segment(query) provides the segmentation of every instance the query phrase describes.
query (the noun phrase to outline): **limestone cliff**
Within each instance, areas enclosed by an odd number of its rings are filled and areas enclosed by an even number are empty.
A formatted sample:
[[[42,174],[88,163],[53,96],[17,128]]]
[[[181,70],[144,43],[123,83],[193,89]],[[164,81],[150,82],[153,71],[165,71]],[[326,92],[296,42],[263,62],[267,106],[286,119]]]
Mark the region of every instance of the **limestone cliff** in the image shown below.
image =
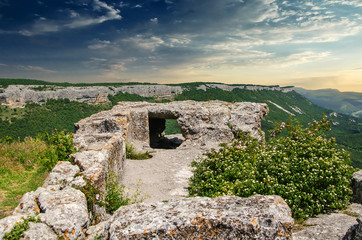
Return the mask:
[[[66,98],[72,101],[77,101],[92,104],[108,103],[108,95],[115,95],[119,93],[125,93],[136,94],[145,97],[154,97],[158,99],[172,99],[175,95],[180,94],[186,89],[180,86],[156,85],[127,85],[119,87],[94,86],[84,87],[64,87],[48,85],[11,85],[6,88],[0,88],[0,104],[9,106],[13,108],[18,107],[23,107],[28,103],[42,103],[49,99],[62,99]],[[259,86],[249,85],[249,86],[218,84],[203,84],[198,87],[198,89],[206,90],[209,88],[219,88],[226,91],[231,91],[236,88],[254,91],[259,90],[264,90],[288,92],[292,91],[293,87],[284,88],[277,86]]]

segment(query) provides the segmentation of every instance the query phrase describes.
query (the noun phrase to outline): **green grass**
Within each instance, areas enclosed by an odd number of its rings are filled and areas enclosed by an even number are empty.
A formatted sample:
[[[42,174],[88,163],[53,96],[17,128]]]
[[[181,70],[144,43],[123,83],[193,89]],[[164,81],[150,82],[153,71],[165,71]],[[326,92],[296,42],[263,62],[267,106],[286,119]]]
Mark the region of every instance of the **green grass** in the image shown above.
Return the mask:
[[[166,119],[166,125],[165,134],[167,135],[176,134],[180,134],[181,132],[181,130],[178,124],[176,119]]]
[[[24,142],[0,143],[0,197],[1,201],[0,206],[0,218],[3,218],[11,214],[14,209],[18,204],[21,197],[27,192],[32,191],[41,186],[48,173],[43,171],[41,166],[36,164],[41,153],[45,150],[46,146],[44,142],[28,138]]]
[[[127,159],[138,160],[144,160],[148,159],[152,157],[148,151],[144,152],[138,152],[133,144],[126,142],[126,157]]]

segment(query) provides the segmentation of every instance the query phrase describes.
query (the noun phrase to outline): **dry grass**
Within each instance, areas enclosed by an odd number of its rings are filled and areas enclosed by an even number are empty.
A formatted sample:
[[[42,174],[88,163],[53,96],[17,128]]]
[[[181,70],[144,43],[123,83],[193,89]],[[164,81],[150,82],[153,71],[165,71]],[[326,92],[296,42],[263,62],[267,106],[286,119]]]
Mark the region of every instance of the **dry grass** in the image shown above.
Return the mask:
[[[11,143],[0,143],[0,215],[0,219],[9,215],[17,205],[20,199],[24,193],[34,190],[42,184],[47,175],[47,172],[42,171],[41,167],[36,164],[38,160],[46,148],[46,144],[44,142],[30,138],[26,138],[23,142],[18,141]]]

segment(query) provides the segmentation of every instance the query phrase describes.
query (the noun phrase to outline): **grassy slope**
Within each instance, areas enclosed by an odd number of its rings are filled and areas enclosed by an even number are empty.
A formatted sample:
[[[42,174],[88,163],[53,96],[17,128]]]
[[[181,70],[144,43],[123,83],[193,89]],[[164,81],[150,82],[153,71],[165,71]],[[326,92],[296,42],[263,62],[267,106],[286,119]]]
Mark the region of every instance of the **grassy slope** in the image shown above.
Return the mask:
[[[11,213],[17,205],[20,199],[24,193],[35,190],[37,187],[41,186],[48,173],[41,170],[41,167],[33,163],[37,162],[38,156],[46,147],[45,143],[43,142],[32,139],[26,139],[24,142],[0,143],[0,215],[0,219],[11,214]]]

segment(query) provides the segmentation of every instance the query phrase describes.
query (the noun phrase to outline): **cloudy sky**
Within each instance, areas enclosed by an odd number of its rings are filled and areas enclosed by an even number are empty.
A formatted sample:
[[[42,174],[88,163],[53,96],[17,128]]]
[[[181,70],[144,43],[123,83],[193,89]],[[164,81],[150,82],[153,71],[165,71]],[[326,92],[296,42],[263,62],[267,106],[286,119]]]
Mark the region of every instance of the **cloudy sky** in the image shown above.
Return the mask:
[[[362,91],[362,0],[151,0],[67,0],[63,1],[45,0],[0,0],[0,77],[17,78],[29,78],[53,81],[84,82],[126,82],[131,81],[169,83],[200,81],[249,84],[282,85],[293,85],[310,89],[327,88],[335,88],[345,91]]]

